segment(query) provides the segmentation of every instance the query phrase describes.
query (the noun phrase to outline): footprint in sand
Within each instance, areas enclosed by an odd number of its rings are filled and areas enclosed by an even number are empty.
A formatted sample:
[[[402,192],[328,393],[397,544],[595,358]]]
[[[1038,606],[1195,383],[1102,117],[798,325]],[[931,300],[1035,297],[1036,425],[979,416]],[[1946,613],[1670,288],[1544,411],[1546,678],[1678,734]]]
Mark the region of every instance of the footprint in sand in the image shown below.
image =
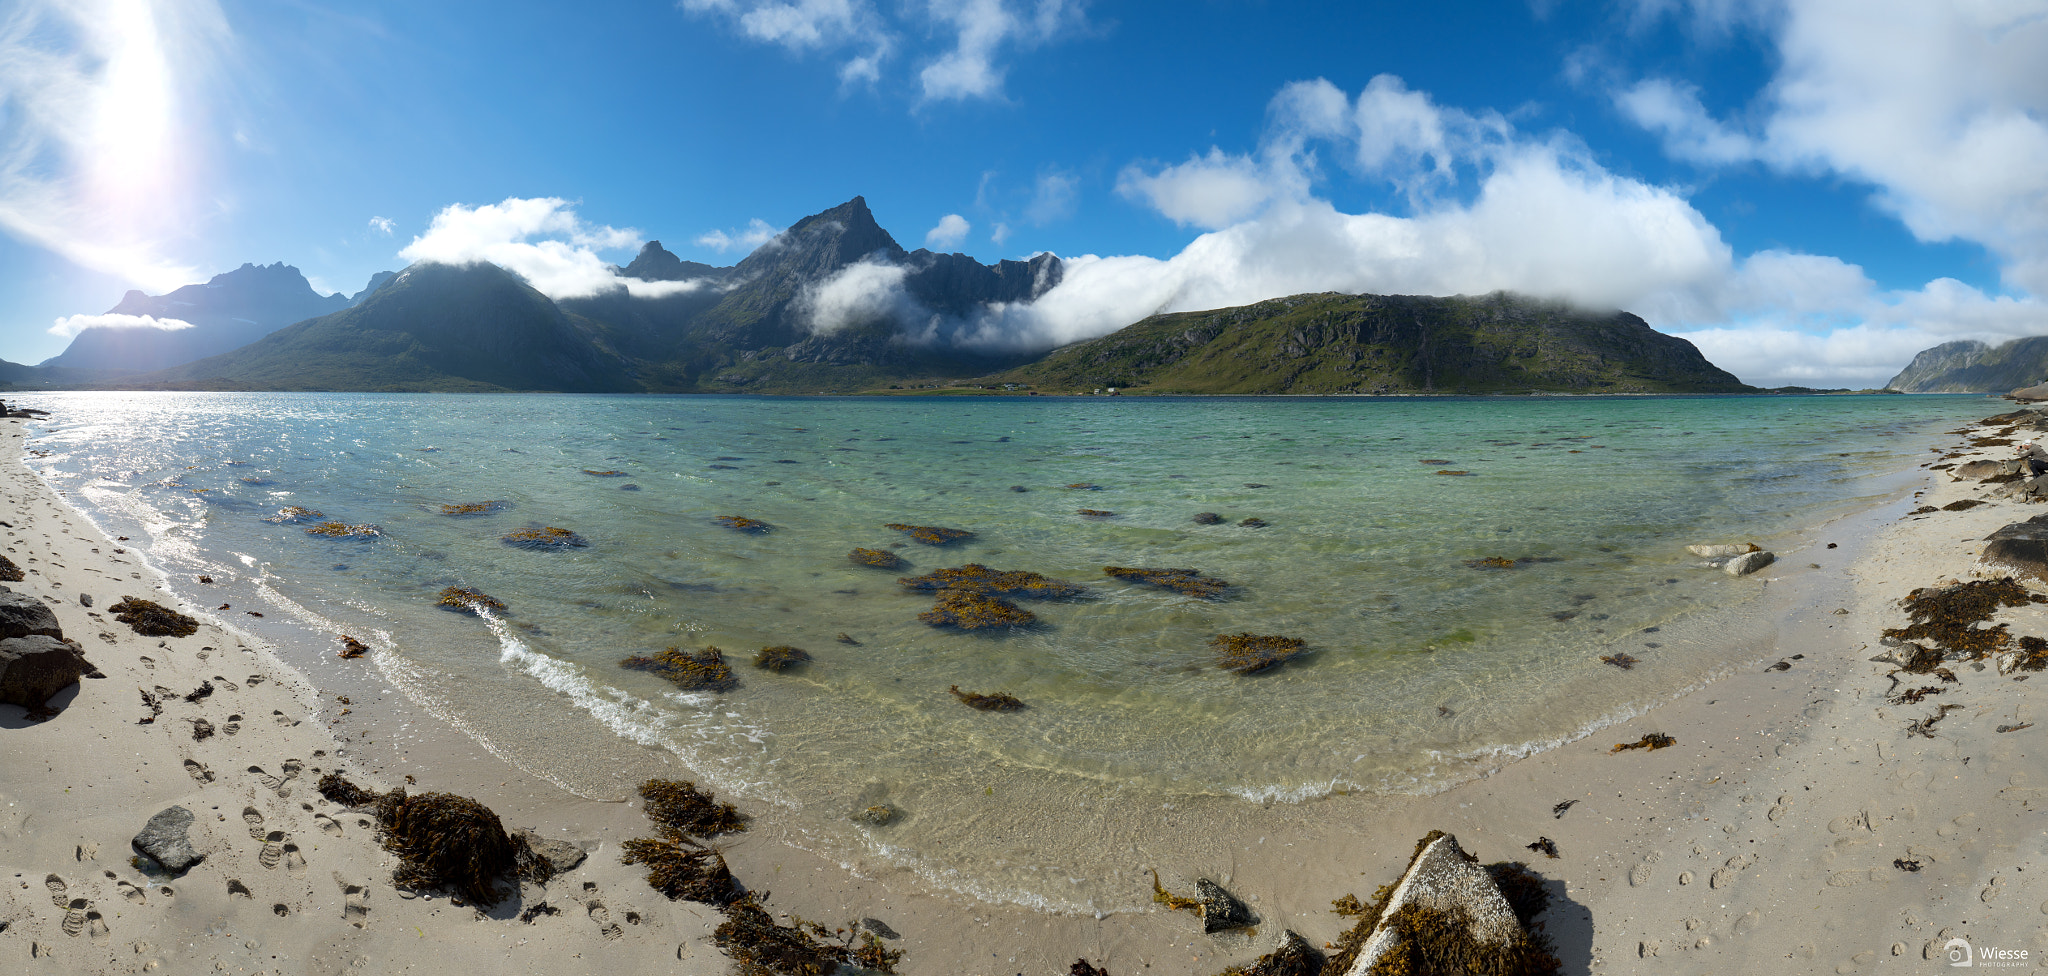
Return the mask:
[[[1788,813],[1793,802],[1789,796],[1781,796],[1767,812],[1767,819],[1774,822],[1779,820]]]
[[[88,913],[97,916],[98,912],[91,912],[90,902],[82,897],[68,901],[67,910],[61,922],[61,928],[67,936],[76,937],[84,932],[89,922]]]
[[[281,711],[273,710],[273,721],[278,725],[282,727],[292,727],[298,725],[298,721],[287,716]]]
[[[234,736],[240,731],[242,716],[239,714],[231,714],[221,730],[225,736]]]
[[[1710,887],[1718,889],[1730,886],[1739,875],[1740,871],[1753,863],[1751,859],[1743,855],[1737,855],[1729,858],[1721,868],[1715,870],[1709,879]]]
[[[237,897],[252,899],[253,895],[251,891],[244,883],[237,879],[228,879],[226,885],[228,895],[231,899]]]
[[[100,632],[98,635],[101,639],[110,644],[118,644],[119,642],[116,636],[108,632]],[[149,665],[153,670],[153,662]],[[147,661],[146,657],[144,660]]]
[[[284,858],[283,840],[286,834],[282,831],[271,831],[263,837],[264,843],[258,855],[259,864],[266,869],[275,869]]]
[[[1762,922],[1762,917],[1759,911],[1751,910],[1736,920],[1732,927],[1733,934],[1737,936],[1745,936],[1756,929]]]
[[[99,852],[99,845],[95,842],[88,841],[75,845],[74,856],[76,861],[96,860]]]
[[[154,670],[156,666],[154,659],[147,656],[140,656],[139,661],[146,670]]]
[[[290,916],[290,909],[286,904],[278,903],[272,906],[273,913],[280,918]]]
[[[340,824],[331,817],[325,814],[316,814],[314,819],[317,827],[324,832],[332,836],[339,837],[343,835],[343,829]]]
[[[1980,893],[1980,900],[1989,905],[2004,892],[2002,876],[1993,876],[1989,881],[1986,886]]]
[[[235,692],[239,691],[239,686],[222,676],[216,675],[212,677],[218,687],[227,692]]]
[[[612,921],[609,910],[597,896],[597,885],[593,882],[585,882],[583,886],[586,908],[590,917],[598,926],[601,934],[607,940],[615,940],[623,937],[623,930],[618,924]]]
[[[265,832],[263,828],[264,818],[260,811],[249,805],[242,813],[242,818],[248,826],[249,832],[252,839],[263,839]]]
[[[302,876],[306,871],[309,864],[296,844],[287,843],[282,846],[283,862],[288,873],[293,876]]]
[[[133,904],[142,905],[147,903],[146,894],[137,886],[125,880],[116,881],[116,887],[121,896]]]
[[[53,904],[62,908],[67,902],[66,896],[68,885],[61,877],[53,873],[46,876],[45,884],[50,894]]]
[[[1642,862],[1633,867],[1629,874],[1629,882],[1631,886],[1641,886],[1647,884],[1651,881],[1653,872],[1653,865],[1661,859],[1661,852],[1652,851],[1645,855]]]
[[[186,759],[183,764],[186,772],[197,782],[202,783],[212,782],[215,777],[203,764],[191,759]]]
[[[341,886],[344,896],[343,919],[358,928],[366,927],[369,910],[367,903],[370,893],[367,886],[348,884],[337,874],[336,879]]]
[[[103,943],[109,940],[111,935],[110,928],[101,913],[90,909],[86,913],[86,931],[92,942]]]

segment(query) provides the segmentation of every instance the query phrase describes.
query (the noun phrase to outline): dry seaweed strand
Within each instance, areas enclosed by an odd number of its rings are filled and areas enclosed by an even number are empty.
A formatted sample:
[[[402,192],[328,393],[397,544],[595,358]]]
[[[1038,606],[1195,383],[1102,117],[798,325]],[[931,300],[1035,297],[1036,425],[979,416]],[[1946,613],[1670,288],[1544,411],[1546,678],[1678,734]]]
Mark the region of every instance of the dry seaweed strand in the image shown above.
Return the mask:
[[[913,590],[951,590],[995,596],[1010,596],[1037,599],[1052,599],[1078,596],[1086,592],[1084,586],[1026,571],[1001,571],[979,564],[970,563],[960,567],[939,569],[921,576],[899,578],[898,583]]]
[[[920,621],[934,627],[951,627],[963,630],[978,630],[1005,627],[1023,627],[1032,625],[1036,620],[1035,614],[1003,599],[976,592],[952,589],[939,591],[935,607],[918,615]]]
[[[1172,910],[1188,912],[1200,916],[1204,910],[1201,899],[1175,895],[1165,889],[1156,869],[1153,872],[1154,890],[1153,901]]]
[[[497,599],[471,587],[449,586],[438,593],[436,605],[443,608],[480,615],[483,610],[498,615],[508,614],[507,606]]]
[[[888,570],[900,569],[905,562],[897,555],[888,551],[868,548],[855,548],[848,555],[849,561],[854,564]]]
[[[885,524],[885,528],[905,533],[914,540],[927,545],[940,546],[948,545],[954,542],[974,537],[975,533],[967,530],[933,526],[924,526],[899,523]]]
[[[2011,642],[2004,623],[1982,628],[1973,625],[1986,622],[2002,607],[2017,607],[2035,603],[2048,603],[2048,596],[2032,592],[2009,576],[1998,580],[1976,580],[1945,587],[1916,588],[1902,602],[1911,622],[1910,626],[1884,630],[1883,637],[1902,642],[1928,641],[1936,650],[1916,646],[1914,658],[1903,669],[1911,673],[1926,673],[1950,655],[1966,660],[1978,660]]]
[[[344,644],[338,655],[341,659],[353,659],[363,657],[369,652],[369,648],[364,643],[349,635],[340,635],[339,640]]]
[[[1126,581],[1168,589],[1197,598],[1214,598],[1225,592],[1232,584],[1224,580],[1203,576],[1200,570],[1187,568],[1152,568],[1105,566],[1103,572],[1109,576]]]
[[[692,654],[673,646],[652,656],[638,655],[621,660],[620,666],[630,670],[644,671],[658,675],[685,690],[729,691],[739,683],[731,667],[723,660],[722,649],[708,645],[703,651]]]
[[[1676,739],[1659,731],[1643,734],[1636,742],[1615,744],[1609,752],[1613,753],[1639,749],[1653,751],[1675,745]]]
[[[962,691],[956,684],[948,688],[951,694],[969,707],[983,711],[1012,712],[1022,710],[1027,707],[1023,701],[1005,693],[983,693]]]
[[[571,530],[551,526],[515,530],[501,538],[504,544],[518,548],[537,551],[561,551],[574,548],[588,547],[588,541]]]
[[[813,658],[809,653],[799,648],[784,645],[780,646],[763,647],[758,653],[754,661],[754,667],[779,673],[809,663]]]
[[[1950,711],[1961,709],[1962,705],[1951,703],[1939,705],[1935,712],[1929,714],[1908,724],[1907,731],[1912,734],[1916,734],[1929,739],[1936,738],[1934,731],[1935,725],[1942,721]]]
[[[1219,654],[1219,667],[1244,675],[1255,674],[1280,665],[1304,652],[1306,645],[1303,640],[1276,635],[1259,635],[1242,633],[1234,635],[1219,635],[1212,638],[1209,644]]]
[[[145,636],[161,636],[184,637],[196,633],[198,625],[196,620],[151,601],[124,595],[122,600],[108,608],[120,622],[126,623],[138,634]]]

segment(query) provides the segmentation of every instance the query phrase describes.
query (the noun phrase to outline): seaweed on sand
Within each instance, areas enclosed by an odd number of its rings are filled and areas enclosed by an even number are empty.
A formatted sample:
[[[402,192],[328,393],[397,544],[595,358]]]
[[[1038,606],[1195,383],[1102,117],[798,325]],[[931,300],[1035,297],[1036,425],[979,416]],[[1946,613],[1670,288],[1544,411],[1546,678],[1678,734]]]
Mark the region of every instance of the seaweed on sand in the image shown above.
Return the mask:
[[[1202,912],[1203,902],[1198,898],[1175,895],[1165,889],[1156,869],[1153,872],[1154,889],[1153,902],[1167,906],[1169,910],[1184,911],[1198,915]]]
[[[620,666],[628,669],[653,673],[685,690],[728,691],[737,686],[738,681],[731,667],[724,661],[721,649],[708,645],[703,651],[693,654],[671,647],[652,656],[638,655],[621,660]]]
[[[1218,635],[1209,642],[1219,655],[1219,666],[1242,675],[1255,674],[1277,666],[1303,653],[1306,647],[1304,640],[1275,635],[1254,635],[1247,632],[1234,635]]]
[[[588,547],[588,543],[584,538],[572,531],[557,527],[522,528],[505,535],[502,539],[504,544],[518,548],[537,551],[563,551],[568,549]]]
[[[318,523],[305,530],[307,534],[331,538],[346,538],[373,539],[382,536],[382,531],[378,526],[366,524],[349,524],[338,521],[331,520]]]
[[[1092,965],[1085,958],[1076,960],[1070,967],[1068,976],[1110,976],[1109,970]]]
[[[1534,921],[1549,905],[1541,879],[1519,862],[1500,862],[1483,868],[1493,879],[1522,927],[1504,943],[1480,943],[1471,936],[1472,920],[1461,906],[1446,912],[1411,903],[1392,913],[1385,911],[1399,880],[1380,886],[1370,903],[1362,903],[1351,894],[1332,902],[1337,915],[1359,920],[1328,947],[1335,950],[1323,972],[1348,973],[1366,942],[1381,928],[1391,927],[1398,933],[1396,949],[1380,958],[1370,976],[1446,973],[1471,974],[1475,976],[1548,976],[1561,970],[1562,962],[1553,955],[1551,940]],[[1418,843],[1415,857],[1443,832],[1433,830]]]
[[[401,860],[392,880],[397,887],[413,890],[447,888],[482,906],[494,905],[504,897],[498,882],[511,876],[544,884],[553,874],[551,863],[533,853],[523,839],[507,834],[496,814],[475,799],[437,792],[408,795],[402,787],[381,795],[361,788],[336,773],[328,773],[319,782],[319,792],[329,800],[351,808],[374,804],[384,849]]]
[[[497,599],[471,587],[449,586],[440,591],[436,605],[451,610],[481,615],[482,610],[498,615],[504,615],[508,613],[506,605]]]
[[[1178,568],[1150,568],[1106,566],[1103,572],[1109,576],[1126,581],[1169,589],[1192,597],[1213,598],[1225,592],[1232,585],[1224,580],[1203,576],[1198,569]]]
[[[2048,640],[2032,636],[2022,636],[2019,641],[2020,647],[2020,656],[2016,664],[2016,669],[2024,671],[2041,671],[2048,667]]]
[[[923,526],[898,523],[888,523],[883,527],[908,534],[914,540],[927,545],[942,546],[958,541],[971,538],[975,535],[972,531],[934,526]]]
[[[1659,731],[1643,734],[1636,742],[1616,744],[1610,751],[1615,754],[1624,751],[1641,749],[1653,751],[1675,745],[1676,739]]]
[[[807,652],[799,648],[784,645],[761,648],[755,659],[754,666],[779,673],[809,663],[813,657]]]
[[[1912,623],[1904,628],[1885,629],[1885,638],[1906,642],[1926,640],[1942,653],[1964,655],[1970,660],[1979,659],[2010,642],[2005,623],[1980,628],[1973,625],[1987,621],[2002,607],[2017,607],[2035,603],[2048,603],[2048,596],[2032,592],[2009,576],[1998,580],[1977,580],[1944,587],[1915,588],[1902,602]],[[1904,669],[1914,673],[1927,673],[1914,670],[1923,654],[1915,654],[1915,661]],[[1923,665],[1928,669],[1939,663],[1943,654],[1936,654],[1933,661]]]
[[[625,841],[622,845],[621,863],[626,865],[645,864],[649,869],[646,879],[650,886],[672,900],[688,900],[721,907],[731,904],[746,896],[744,890],[734,877],[720,852],[684,841],[662,838],[638,838]]]
[[[857,565],[889,570],[901,568],[904,564],[903,560],[895,554],[887,551],[867,548],[855,548],[848,555],[849,561]]]
[[[1272,952],[1265,954],[1249,966],[1233,966],[1225,969],[1217,976],[1318,976],[1326,962],[1321,953],[1303,937],[1290,930],[1285,932],[1281,945]]]
[[[465,516],[494,514],[510,507],[510,503],[502,501],[474,502],[446,504],[440,505],[440,514],[446,516]]]
[[[972,591],[951,589],[940,591],[934,608],[919,615],[919,621],[938,628],[948,626],[966,630],[1027,626],[1036,621],[1035,614],[1000,598]]]
[[[1934,731],[1934,726],[1943,720],[1950,711],[1960,709],[1965,706],[1952,703],[1939,705],[1936,711],[1908,724],[1907,731],[1929,739],[1936,738]]]
[[[713,794],[700,790],[690,781],[650,779],[640,785],[638,792],[644,802],[643,812],[667,837],[680,838],[687,835],[707,837],[722,833],[742,833],[747,829],[746,818],[731,804],[717,802]]]
[[[339,640],[344,644],[338,655],[343,659],[356,659],[364,656],[369,652],[369,648],[364,643],[349,635],[340,635]]]
[[[887,948],[876,935],[853,924],[834,930],[791,914],[789,926],[781,926],[751,895],[723,909],[725,919],[713,932],[713,942],[738,963],[740,976],[824,976],[846,965],[891,974],[904,952]]]
[[[323,513],[302,507],[296,506],[288,506],[279,510],[275,515],[263,520],[275,524],[299,524],[324,519]]]
[[[1987,503],[1977,499],[1963,499],[1941,506],[1942,511],[1964,511]]]
[[[1023,701],[1005,693],[992,693],[964,692],[956,685],[949,687],[949,693],[971,708],[984,711],[1012,712],[1022,710],[1027,707]]]
[[[11,582],[20,582],[25,581],[25,574],[23,570],[4,555],[0,555],[0,581]]]
[[[124,595],[123,600],[108,607],[120,622],[127,623],[138,634],[145,636],[190,636],[198,630],[197,620],[151,601]]]
[[[757,534],[768,532],[773,526],[765,522],[747,517],[735,515],[722,515],[712,519],[716,524],[739,531]]]
[[[1037,599],[1051,599],[1077,596],[1085,592],[1085,588],[1075,583],[1025,571],[1001,571],[979,564],[970,563],[960,567],[940,569],[921,576],[900,578],[899,584],[915,590],[952,590],[994,596],[1013,596]]]
[[[1544,854],[1547,858],[1556,859],[1560,857],[1557,846],[1554,841],[1547,837],[1539,837],[1538,841],[1525,846],[1529,850]]]

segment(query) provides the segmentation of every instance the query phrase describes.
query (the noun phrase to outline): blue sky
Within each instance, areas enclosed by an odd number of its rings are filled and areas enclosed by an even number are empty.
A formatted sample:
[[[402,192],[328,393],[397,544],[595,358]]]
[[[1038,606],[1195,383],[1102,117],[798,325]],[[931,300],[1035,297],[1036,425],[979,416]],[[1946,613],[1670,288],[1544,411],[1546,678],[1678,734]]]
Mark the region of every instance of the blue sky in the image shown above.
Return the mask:
[[[1150,4],[1033,0],[696,0],[583,4],[9,0],[0,29],[0,359],[34,363],[63,350],[57,319],[106,311],[130,286],[157,292],[250,262],[296,264],[325,289],[349,291],[410,258],[498,260],[561,295],[598,259],[622,263],[650,237],[686,258],[729,265],[764,235],[860,193],[903,245],[962,250],[985,261],[1049,250],[1073,260],[1067,285],[986,328],[1005,342],[1042,345],[1102,333],[1156,310],[1213,307],[1312,289],[1450,294],[1510,288],[1633,310],[1752,383],[1881,384],[1920,348],[1950,339],[2048,334],[2048,75],[2048,7],[2037,0],[1950,5],[1907,0],[1668,0],[1311,4],[1211,0]]]

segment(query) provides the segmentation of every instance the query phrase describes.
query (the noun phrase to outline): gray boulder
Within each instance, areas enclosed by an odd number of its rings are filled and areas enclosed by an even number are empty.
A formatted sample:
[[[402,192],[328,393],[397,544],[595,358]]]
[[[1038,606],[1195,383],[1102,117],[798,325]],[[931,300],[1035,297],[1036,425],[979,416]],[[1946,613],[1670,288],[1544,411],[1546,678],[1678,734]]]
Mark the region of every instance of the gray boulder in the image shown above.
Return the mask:
[[[2048,514],[2034,517],[2022,522],[2010,523],[1996,530],[1985,538],[1985,542],[2007,539],[2048,540]]]
[[[153,859],[174,876],[181,875],[203,860],[205,855],[194,848],[188,836],[189,829],[195,818],[191,811],[181,806],[172,806],[153,816],[131,843],[135,850]]]
[[[2029,577],[2039,580],[2048,580],[2048,538],[2004,538],[1991,540],[1980,554],[1979,561],[1985,567],[2019,576]]]
[[[1952,480],[1978,480],[2015,473],[2019,468],[2019,461],[2010,461],[1977,460],[1965,463],[1951,470]]]
[[[34,635],[62,638],[63,634],[54,613],[41,601],[29,594],[12,592],[0,593],[0,639],[24,637]]]
[[[1453,835],[1441,834],[1429,842],[1411,862],[1407,871],[1389,895],[1380,919],[1389,921],[1410,904],[1448,915],[1461,910],[1470,922],[1465,934],[1472,943],[1505,953],[1530,937],[1490,874],[1466,856]],[[1381,924],[1369,934],[1346,976],[1364,976],[1385,958],[1401,952],[1402,931],[1397,925]]]
[[[1768,551],[1755,551],[1736,556],[1723,566],[1723,571],[1732,576],[1742,576],[1747,575],[1775,562],[1775,555]]]
[[[75,683],[83,676],[97,673],[77,646],[53,637],[38,634],[0,640],[0,703],[12,704],[33,710],[41,708],[50,697]]]
[[[511,832],[514,837],[524,838],[529,848],[538,856],[549,862],[556,874],[564,873],[577,867],[586,859],[587,853],[576,845],[562,841],[547,839],[531,829],[519,828]]]
[[[1737,556],[1754,551],[1755,547],[1751,544],[1725,544],[1723,545],[1691,545],[1687,547],[1688,551],[1694,555],[1710,559],[1719,559]]]

